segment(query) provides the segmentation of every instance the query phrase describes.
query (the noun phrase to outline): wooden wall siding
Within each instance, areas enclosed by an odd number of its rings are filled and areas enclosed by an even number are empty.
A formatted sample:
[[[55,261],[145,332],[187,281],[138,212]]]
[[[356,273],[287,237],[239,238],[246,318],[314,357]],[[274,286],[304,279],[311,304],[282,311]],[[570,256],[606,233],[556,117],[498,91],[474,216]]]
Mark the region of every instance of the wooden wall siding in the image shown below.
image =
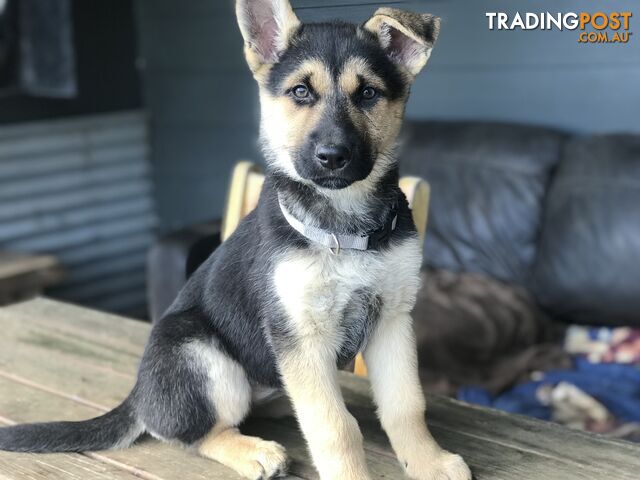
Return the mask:
[[[50,292],[51,296],[93,307],[141,317],[145,315],[145,258],[157,222],[152,192],[146,119],[142,113],[132,112],[0,127],[0,249],[52,253],[59,257],[69,273],[65,282]]]
[[[303,21],[315,21],[336,18],[360,22],[369,17],[376,7],[383,4],[438,14],[443,20],[441,36],[426,72],[417,79],[407,111],[408,118],[473,119],[510,121],[548,125],[580,132],[640,131],[636,113],[640,98],[640,42],[633,39],[629,45],[578,45],[576,32],[501,32],[488,30],[485,11],[535,11],[630,10],[640,17],[636,0],[566,0],[560,4],[551,0],[409,0],[387,1],[357,0],[293,0],[292,4]],[[234,17],[231,0],[137,0],[140,52],[144,67],[143,88],[152,126],[151,141],[161,227],[166,230],[217,216],[221,213],[229,174],[233,164],[240,158],[261,159],[256,143],[258,119],[257,89],[244,63],[241,40]],[[638,21],[631,23],[638,30]]]

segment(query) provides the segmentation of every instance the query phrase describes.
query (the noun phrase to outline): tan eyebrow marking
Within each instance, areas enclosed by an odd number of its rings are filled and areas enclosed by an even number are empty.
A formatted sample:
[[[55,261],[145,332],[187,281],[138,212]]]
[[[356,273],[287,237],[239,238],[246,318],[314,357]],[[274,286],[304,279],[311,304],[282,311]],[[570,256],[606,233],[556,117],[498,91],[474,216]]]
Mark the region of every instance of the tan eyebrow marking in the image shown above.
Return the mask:
[[[341,89],[349,95],[353,94],[361,85],[361,78],[364,78],[366,84],[378,89],[384,89],[385,84],[381,78],[375,74],[366,60],[360,57],[351,57],[345,64],[339,76],[338,83]]]
[[[295,70],[286,77],[283,84],[286,88],[291,88],[298,84],[308,80],[312,89],[321,96],[329,92],[332,87],[332,81],[330,72],[326,65],[321,61],[317,59],[310,59],[305,61]]]

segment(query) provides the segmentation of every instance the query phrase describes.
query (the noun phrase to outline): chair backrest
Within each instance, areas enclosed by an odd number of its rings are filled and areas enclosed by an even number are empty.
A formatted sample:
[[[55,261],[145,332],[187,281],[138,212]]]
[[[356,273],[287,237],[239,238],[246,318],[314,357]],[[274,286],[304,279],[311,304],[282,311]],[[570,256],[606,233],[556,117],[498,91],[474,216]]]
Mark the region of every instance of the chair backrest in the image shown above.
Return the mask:
[[[264,176],[258,166],[248,161],[241,161],[235,166],[232,177],[223,218],[222,231],[222,241],[226,240],[233,232],[243,218],[257,206],[261,190],[264,180]],[[421,239],[425,238],[430,190],[427,182],[418,177],[401,177],[399,184],[407,199],[412,212],[413,219]]]

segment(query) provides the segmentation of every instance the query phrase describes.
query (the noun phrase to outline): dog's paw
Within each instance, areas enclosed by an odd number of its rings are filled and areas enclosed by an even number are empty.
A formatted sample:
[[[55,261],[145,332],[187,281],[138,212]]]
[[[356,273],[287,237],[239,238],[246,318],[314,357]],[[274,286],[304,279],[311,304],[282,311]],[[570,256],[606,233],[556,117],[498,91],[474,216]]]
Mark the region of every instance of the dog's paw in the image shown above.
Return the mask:
[[[252,480],[267,480],[286,475],[287,469],[287,456],[284,447],[277,443],[272,441],[259,440],[254,443],[251,448],[246,450],[244,454],[233,467],[244,476]]]
[[[436,455],[426,455],[418,461],[409,462],[405,466],[406,473],[412,480],[471,480],[472,476],[471,471],[461,456],[446,451],[442,451]]]
[[[287,457],[284,447],[274,441],[267,441],[257,437],[241,435],[236,429],[231,429],[214,437],[200,446],[199,451],[203,456],[215,460],[232,469],[249,480],[267,480],[286,475],[287,465]]]

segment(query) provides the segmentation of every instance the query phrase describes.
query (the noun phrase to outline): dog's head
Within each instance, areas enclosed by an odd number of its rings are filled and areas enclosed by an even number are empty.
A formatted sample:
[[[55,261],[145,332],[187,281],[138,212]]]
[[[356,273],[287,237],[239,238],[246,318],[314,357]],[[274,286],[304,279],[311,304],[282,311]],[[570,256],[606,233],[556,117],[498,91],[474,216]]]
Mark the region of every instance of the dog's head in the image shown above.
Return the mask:
[[[429,14],[416,14],[389,8],[381,8],[362,26],[341,23],[301,24],[287,0],[237,0],[237,16],[245,42],[245,55],[250,68],[259,85],[262,111],[261,135],[266,154],[272,166],[300,181],[328,189],[342,189],[362,180],[380,178],[393,164],[392,152],[399,131],[410,86],[414,78],[426,64],[439,31],[439,19]]]

